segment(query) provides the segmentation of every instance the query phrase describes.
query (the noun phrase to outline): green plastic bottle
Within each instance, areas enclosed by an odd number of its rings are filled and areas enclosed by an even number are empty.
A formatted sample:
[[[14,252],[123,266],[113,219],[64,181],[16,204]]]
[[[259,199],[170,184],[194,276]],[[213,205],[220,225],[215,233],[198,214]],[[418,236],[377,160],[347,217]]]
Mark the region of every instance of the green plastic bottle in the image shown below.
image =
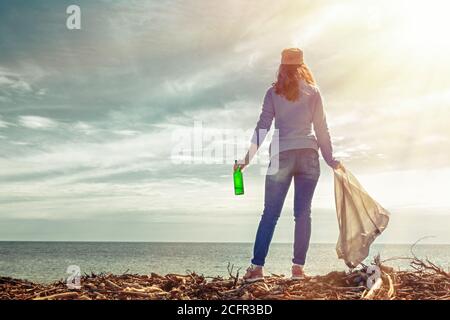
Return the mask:
[[[242,195],[244,194],[244,190],[243,175],[239,166],[234,172],[233,174],[234,186],[235,195]],[[235,164],[237,164],[237,160],[235,160]]]

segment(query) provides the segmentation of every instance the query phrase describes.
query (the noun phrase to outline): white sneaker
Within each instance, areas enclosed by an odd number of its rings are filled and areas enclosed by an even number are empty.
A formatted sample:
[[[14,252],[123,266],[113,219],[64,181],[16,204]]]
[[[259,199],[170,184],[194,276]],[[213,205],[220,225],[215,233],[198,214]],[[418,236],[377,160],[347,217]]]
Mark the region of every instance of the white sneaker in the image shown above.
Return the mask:
[[[305,278],[305,274],[303,268],[303,266],[294,264],[292,267],[292,273],[291,280],[300,280]]]
[[[257,266],[252,264],[247,268],[247,272],[246,273],[243,277],[243,280],[248,283],[256,282],[257,281],[264,280],[263,269],[263,267],[261,266]]]

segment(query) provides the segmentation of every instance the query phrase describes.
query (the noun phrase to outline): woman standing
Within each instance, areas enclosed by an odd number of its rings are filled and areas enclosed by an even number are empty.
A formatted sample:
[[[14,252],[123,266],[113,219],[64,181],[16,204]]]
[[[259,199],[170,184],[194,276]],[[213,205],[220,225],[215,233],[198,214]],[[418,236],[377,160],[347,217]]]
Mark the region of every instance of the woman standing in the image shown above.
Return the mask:
[[[251,264],[244,276],[244,281],[251,282],[263,279],[263,268],[275,227],[292,180],[295,187],[294,206],[295,228],[292,279],[301,279],[304,275],[303,269],[309,244],[311,229],[311,202],[320,173],[318,150],[320,150],[327,164],[334,169],[338,168],[340,164],[333,156],[332,145],[325,115],[322,99],[311,72],[305,64],[303,58],[303,53],[299,48],[283,49],[277,80],[268,90],[264,98],[262,111],[253,136],[251,146],[244,159],[232,168],[236,170],[238,166],[242,169],[248,165],[270,129],[273,119],[275,119],[275,131],[271,145],[271,159],[265,181],[265,190],[264,209],[257,232]]]

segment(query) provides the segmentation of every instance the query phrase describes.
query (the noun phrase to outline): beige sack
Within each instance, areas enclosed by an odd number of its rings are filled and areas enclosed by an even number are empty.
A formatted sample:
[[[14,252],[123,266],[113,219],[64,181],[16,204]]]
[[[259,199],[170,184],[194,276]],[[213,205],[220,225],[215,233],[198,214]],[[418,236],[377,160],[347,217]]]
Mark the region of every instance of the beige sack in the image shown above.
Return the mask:
[[[389,219],[389,213],[370,197],[357,180],[348,170],[342,167],[334,171],[335,198],[337,215],[340,233],[336,248],[338,258],[343,259],[347,265],[352,268],[361,263],[369,255],[369,247],[375,239],[387,226]]]

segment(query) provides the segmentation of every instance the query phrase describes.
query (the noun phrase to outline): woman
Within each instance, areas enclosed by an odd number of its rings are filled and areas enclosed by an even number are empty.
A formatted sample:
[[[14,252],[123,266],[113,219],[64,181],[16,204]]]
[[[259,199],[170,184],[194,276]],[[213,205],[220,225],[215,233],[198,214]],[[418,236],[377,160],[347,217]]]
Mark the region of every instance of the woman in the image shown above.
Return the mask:
[[[252,144],[244,159],[234,166],[235,171],[238,166],[242,169],[247,166],[261,144],[275,119],[275,131],[271,145],[271,159],[265,181],[265,192],[264,209],[257,232],[251,264],[244,277],[245,282],[253,282],[263,279],[263,268],[275,227],[281,212],[286,195],[293,178],[295,187],[294,206],[295,227],[294,246],[294,254],[292,270],[292,279],[301,279],[304,275],[303,269],[309,244],[311,229],[311,202],[320,173],[318,149],[320,148],[322,154],[327,164],[334,169],[338,168],[340,164],[333,156],[332,145],[326,119],[321,96],[310,71],[303,61],[303,53],[299,48],[283,49],[277,80],[268,90],[265,96],[261,114],[252,139]]]

